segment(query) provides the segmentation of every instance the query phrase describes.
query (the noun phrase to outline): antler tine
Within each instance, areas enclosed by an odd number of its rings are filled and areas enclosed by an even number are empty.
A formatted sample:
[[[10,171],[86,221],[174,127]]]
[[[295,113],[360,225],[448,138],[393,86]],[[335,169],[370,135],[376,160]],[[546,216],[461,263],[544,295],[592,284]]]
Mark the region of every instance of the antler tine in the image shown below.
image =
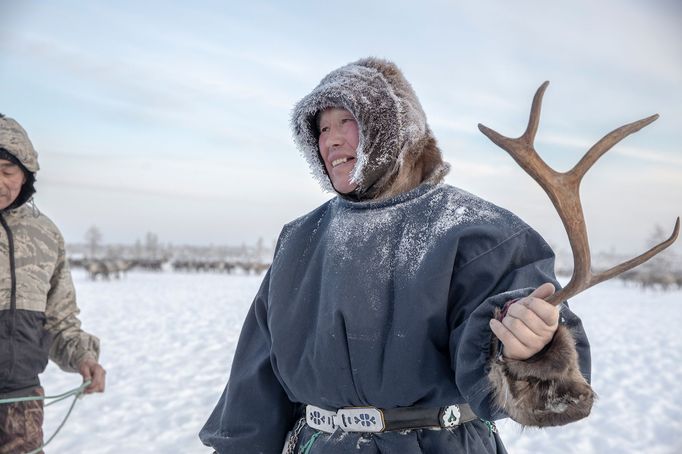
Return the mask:
[[[613,267],[605,271],[591,275],[589,281],[583,283],[578,287],[571,291],[568,286],[551,296],[548,301],[557,303],[558,304],[593,286],[610,279],[622,273],[638,266],[644,263],[674,243],[678,237],[680,228],[680,217],[677,218],[673,231],[669,238],[653,247],[644,253],[634,258]]]
[[[595,275],[593,280],[596,281],[591,285],[595,285],[598,283],[618,275],[645,262],[666,248],[674,243],[678,236],[680,228],[680,218],[678,216],[672,233],[670,237],[650,249],[644,253],[619,265],[615,266],[610,269]]]
[[[658,113],[645,118],[620,127],[610,132],[592,146],[579,162],[567,173],[575,175],[580,180],[584,175],[599,158],[624,138],[638,131],[659,118]]]
[[[510,148],[515,149],[514,142],[520,142],[532,148],[539,125],[543,96],[550,81],[545,81],[536,91],[533,100],[527,127],[524,133],[518,139],[513,139],[503,136],[495,131],[481,124],[478,125],[480,131],[496,144],[510,153],[516,159],[515,155]]]
[[[522,137],[528,140],[528,144],[533,144],[538,129],[543,97],[547,87],[548,87],[550,81],[545,81],[536,91],[533,100],[527,128]]]
[[[593,274],[591,268],[591,257],[586,225],[580,199],[579,188],[582,177],[601,156],[624,138],[657,120],[657,114],[621,127],[609,133],[592,146],[579,162],[568,172],[563,173],[557,172],[546,164],[534,149],[534,140],[538,128],[542,99],[549,82],[545,81],[538,89],[534,97],[527,129],[521,137],[513,139],[503,136],[491,129],[479,124],[479,128],[489,139],[509,153],[522,168],[537,181],[550,198],[558,213],[566,229],[573,254],[574,270],[569,282],[564,288],[546,300],[556,305],[590,287],[635,267],[645,262],[672,244],[678,237],[681,222],[678,216],[673,233],[670,238],[637,257],[601,273]]]
[[[557,173],[548,166],[542,158],[537,153],[534,148],[534,140],[538,129],[542,102],[545,91],[550,81],[545,81],[536,91],[533,101],[526,130],[520,137],[514,139],[504,136],[480,123],[478,125],[479,130],[498,146],[508,152],[515,161],[544,188],[549,184],[548,177],[554,177]]]

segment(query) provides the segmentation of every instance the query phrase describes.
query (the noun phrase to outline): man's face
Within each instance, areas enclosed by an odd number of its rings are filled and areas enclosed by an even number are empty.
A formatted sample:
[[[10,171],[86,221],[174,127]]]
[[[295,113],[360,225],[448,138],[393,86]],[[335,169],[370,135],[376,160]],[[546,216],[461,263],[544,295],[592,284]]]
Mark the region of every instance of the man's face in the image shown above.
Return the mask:
[[[341,108],[328,108],[321,113],[319,119],[319,129],[320,133],[318,141],[320,154],[324,162],[328,174],[334,187],[339,193],[346,194],[352,192],[357,185],[349,182],[356,160],[356,152],[359,141],[359,131],[357,122],[353,116],[348,110]]]
[[[3,210],[12,204],[18,196],[21,190],[22,185],[26,180],[24,173],[19,166],[7,160],[0,159],[0,210]]]

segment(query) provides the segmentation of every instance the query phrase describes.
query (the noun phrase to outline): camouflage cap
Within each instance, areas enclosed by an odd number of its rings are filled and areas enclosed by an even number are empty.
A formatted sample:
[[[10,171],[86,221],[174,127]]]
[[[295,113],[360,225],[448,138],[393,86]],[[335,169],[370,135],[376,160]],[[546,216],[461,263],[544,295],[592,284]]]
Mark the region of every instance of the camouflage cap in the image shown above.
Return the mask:
[[[0,147],[5,149],[17,158],[24,166],[28,170],[33,173],[39,171],[38,156],[26,132],[17,121],[11,118],[0,114]]]

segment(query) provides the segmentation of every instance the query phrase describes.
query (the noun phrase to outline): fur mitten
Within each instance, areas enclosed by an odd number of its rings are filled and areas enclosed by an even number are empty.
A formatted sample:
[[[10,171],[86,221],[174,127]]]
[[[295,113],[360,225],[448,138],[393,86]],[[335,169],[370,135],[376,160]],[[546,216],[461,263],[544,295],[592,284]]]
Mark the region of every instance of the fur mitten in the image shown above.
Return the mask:
[[[525,426],[545,427],[562,425],[579,420],[589,415],[594,400],[596,396],[590,385],[580,372],[574,338],[569,329],[560,324],[552,340],[541,352],[526,360],[515,360],[504,358],[499,353],[499,341],[493,335],[491,366],[488,377],[493,387],[496,404],[514,420]]]

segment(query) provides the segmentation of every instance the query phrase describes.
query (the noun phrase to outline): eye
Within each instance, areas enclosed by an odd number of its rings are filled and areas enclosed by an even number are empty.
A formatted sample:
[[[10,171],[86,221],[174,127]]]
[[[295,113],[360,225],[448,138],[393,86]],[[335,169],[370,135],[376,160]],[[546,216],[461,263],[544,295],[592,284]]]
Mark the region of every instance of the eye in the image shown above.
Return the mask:
[[[320,133],[324,133],[329,131],[329,127],[327,126],[323,126],[325,127],[321,127],[320,132]]]

